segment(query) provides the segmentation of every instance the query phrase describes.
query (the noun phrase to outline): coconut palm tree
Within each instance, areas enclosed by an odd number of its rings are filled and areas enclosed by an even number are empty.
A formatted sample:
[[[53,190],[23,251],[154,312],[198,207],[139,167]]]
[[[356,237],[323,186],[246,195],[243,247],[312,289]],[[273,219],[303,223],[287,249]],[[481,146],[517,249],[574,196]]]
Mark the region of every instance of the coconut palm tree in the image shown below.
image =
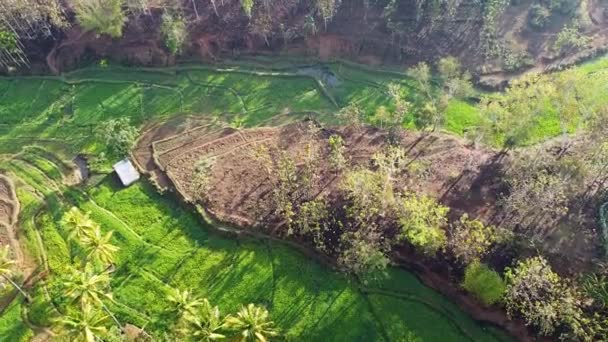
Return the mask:
[[[278,330],[274,327],[274,323],[269,318],[269,312],[265,308],[256,306],[252,304],[245,306],[240,309],[236,316],[228,316],[225,320],[227,329],[240,333],[240,341],[247,342],[266,342],[268,337],[276,336],[279,334]]]
[[[72,269],[66,281],[64,281],[63,285],[66,289],[65,295],[74,301],[80,303],[81,307],[88,305],[101,305],[103,298],[111,299],[111,294],[105,290],[109,289],[110,277],[108,273],[104,272],[97,274],[91,271],[90,267],[85,267],[84,271]]]
[[[68,240],[72,240],[76,241],[81,242],[90,237],[93,233],[95,229],[98,225],[90,218],[88,213],[84,213],[76,207],[72,207],[69,211],[64,214],[61,220],[61,224],[68,233]]]
[[[103,235],[99,226],[95,227],[91,236],[84,241],[84,248],[86,252],[86,257],[83,261],[83,266],[88,261],[93,260],[98,261],[105,265],[111,264],[114,260],[115,253],[118,251],[118,247],[114,246],[111,242],[113,231],[111,231]]]
[[[172,305],[171,311],[174,313],[178,320],[178,321],[182,319],[196,314],[196,309],[204,305],[205,303],[204,301],[194,295],[191,290],[184,290],[174,289],[168,294],[167,299]]]
[[[113,301],[112,294],[108,291],[111,279],[109,273],[106,271],[96,274],[92,271],[90,267],[85,266],[84,270],[78,270],[72,269],[72,271],[63,285],[66,289],[65,296],[70,298],[75,302],[79,302],[81,309],[88,305],[101,306],[110,316],[119,327],[123,327],[117,319],[107,307],[103,301],[104,298]]]
[[[181,332],[186,336],[190,336],[195,341],[207,342],[220,340],[225,338],[225,335],[218,333],[223,327],[223,321],[220,315],[219,309],[217,306],[213,307],[206,298],[201,301],[203,302],[197,315],[192,315],[186,316],[186,326]]]
[[[65,335],[69,337],[70,341],[79,342],[95,342],[107,334],[107,330],[104,325],[104,323],[108,317],[99,311],[98,311],[91,305],[85,305],[81,310],[75,311],[57,322],[62,329]]]

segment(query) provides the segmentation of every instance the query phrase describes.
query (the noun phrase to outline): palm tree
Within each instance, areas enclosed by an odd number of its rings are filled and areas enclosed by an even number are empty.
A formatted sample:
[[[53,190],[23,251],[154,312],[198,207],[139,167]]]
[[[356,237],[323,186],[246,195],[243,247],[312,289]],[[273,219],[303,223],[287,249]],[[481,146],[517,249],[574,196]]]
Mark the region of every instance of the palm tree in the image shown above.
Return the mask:
[[[110,275],[106,272],[96,274],[87,267],[83,271],[72,269],[68,279],[62,284],[66,289],[65,295],[75,301],[79,302],[82,307],[89,305],[101,305],[103,297],[111,299],[111,294],[105,291],[108,289],[110,281]]]
[[[10,255],[9,245],[5,245],[4,247],[0,248],[0,277],[4,278],[7,281],[16,289],[22,294],[27,301],[29,301],[29,297],[25,291],[18,285],[13,281],[11,277],[13,273],[12,268],[16,262],[10,258],[9,253]]]
[[[95,229],[98,225],[90,218],[88,213],[84,213],[76,207],[72,207],[69,211],[64,214],[61,220],[61,225],[65,228],[68,233],[68,240],[73,240],[81,242],[90,237],[93,233]]]
[[[112,295],[107,290],[110,284],[110,276],[107,271],[97,274],[94,273],[90,268],[85,266],[84,270],[77,270],[73,269],[67,280],[62,284],[66,289],[65,295],[69,298],[80,303],[80,307],[83,308],[90,305],[101,306],[112,318],[119,327],[123,327],[117,319],[107,307],[103,301],[104,298],[113,301]]]
[[[69,315],[58,321],[66,335],[70,336],[70,341],[79,342],[95,342],[103,336],[107,334],[107,330],[103,325],[108,317],[95,309],[92,305],[85,305],[82,310],[73,312]]]
[[[180,320],[187,317],[195,315],[197,309],[205,304],[205,302],[194,295],[191,290],[185,290],[173,289],[171,293],[169,293],[167,299],[171,302],[173,306],[171,310],[176,316]]]
[[[198,341],[207,342],[219,340],[225,338],[225,335],[220,334],[219,332],[223,327],[223,323],[218,306],[212,307],[208,300],[206,298],[201,301],[203,302],[198,315],[194,315],[186,316],[187,325],[182,331],[183,334],[187,336],[191,336],[194,341]]]
[[[103,235],[99,226],[97,226],[90,237],[85,240],[84,248],[86,252],[86,257],[83,261],[83,265],[88,261],[92,259],[100,262],[105,265],[111,264],[114,260],[114,254],[118,251],[118,247],[115,246],[110,242],[113,234],[113,230]]]
[[[240,341],[247,342],[266,342],[268,337],[276,336],[279,334],[278,330],[274,327],[274,323],[269,318],[269,312],[265,308],[256,306],[254,304],[250,304],[242,307],[236,316],[229,316],[225,319],[227,328],[234,331],[239,332],[241,336]]]

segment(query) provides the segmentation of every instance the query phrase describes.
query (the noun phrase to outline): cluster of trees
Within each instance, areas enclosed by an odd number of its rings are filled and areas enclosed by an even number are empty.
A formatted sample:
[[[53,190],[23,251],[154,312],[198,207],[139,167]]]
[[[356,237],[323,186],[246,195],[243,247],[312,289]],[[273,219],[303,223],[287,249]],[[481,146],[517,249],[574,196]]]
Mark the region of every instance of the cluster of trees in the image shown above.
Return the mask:
[[[199,298],[189,290],[175,289],[168,294],[168,301],[172,304],[171,314],[175,320],[171,333],[165,335],[166,341],[214,341],[232,337],[236,340],[258,342],[265,342],[271,337],[279,336],[279,331],[270,319],[268,310],[263,307],[250,304],[241,307],[236,314],[222,316],[218,306],[214,306],[205,298]]]
[[[74,206],[62,216],[61,225],[66,233],[73,264],[51,279],[49,289],[53,295],[53,306],[58,314],[52,321],[58,336],[67,338],[71,341],[124,341],[122,334],[123,323],[109,310],[114,302],[111,292],[111,284],[118,247],[112,244],[112,231],[102,233],[101,227],[87,214]],[[170,341],[212,341],[232,337],[244,341],[266,341],[269,337],[278,336],[279,332],[269,317],[269,313],[265,308],[251,304],[244,306],[233,315],[221,316],[218,306],[212,306],[207,299],[198,297],[189,290],[171,289],[167,294],[170,311],[168,315],[173,322],[171,330],[158,338]],[[0,275],[7,277],[11,272],[10,268],[13,262],[8,259],[8,254],[4,251],[0,256]],[[158,340],[142,332],[141,339],[146,340]]]
[[[476,131],[477,138],[491,145],[500,145],[507,146],[532,144],[548,137],[545,132],[539,132],[538,122],[542,120],[557,120],[559,129],[552,134],[562,134],[566,143],[568,139],[568,134],[580,128],[588,126],[593,122],[598,122],[595,118],[605,105],[600,90],[603,78],[592,78],[583,70],[578,67],[553,74],[539,74],[531,73],[511,82],[510,86],[503,93],[484,96],[479,105],[482,121]]]
[[[187,37],[189,28],[200,20],[203,2],[199,0],[162,1],[136,0],[74,0],[67,2],[56,0],[11,0],[0,3],[0,65],[6,68],[13,67],[28,66],[24,42],[42,37],[53,38],[54,33],[62,30],[76,23],[86,30],[116,38],[122,37],[125,24],[130,20],[136,20],[142,16],[150,16],[159,9],[163,9],[160,30],[168,50],[173,54],[180,54]],[[311,13],[301,26],[288,27],[278,18],[272,18],[271,2],[266,0],[231,0],[221,1],[211,0],[210,4],[216,16],[221,16],[218,8],[233,2],[239,2],[244,14],[250,19],[249,28],[250,33],[261,37],[268,43],[271,34],[281,34],[286,42],[299,34],[315,34],[318,30],[316,22],[318,17],[326,26],[336,14],[341,4],[341,0],[314,0],[311,4]]]
[[[100,124],[95,133],[98,140],[103,143],[110,154],[119,158],[127,156],[134,146],[138,136],[139,136],[139,131],[137,127],[131,125],[129,117],[120,117],[122,118],[108,120]]]
[[[410,115],[418,128],[435,131],[445,123],[446,113],[450,100],[457,98],[466,99],[474,94],[470,73],[464,69],[455,57],[449,56],[439,59],[433,70],[427,62],[421,62],[407,70],[407,75],[415,82],[416,90],[414,95],[408,97],[407,92],[401,84],[395,83],[388,84],[386,90],[388,95],[392,102],[390,108],[379,105],[370,121],[374,124],[389,131],[389,141],[395,144],[396,132],[402,128],[402,124]],[[362,110],[355,104],[349,104],[338,113],[338,117],[347,125],[360,126],[364,120]]]
[[[373,168],[351,167],[348,155],[348,149],[343,137],[336,133],[329,136],[326,147],[319,147],[314,141],[315,125],[299,159],[303,167],[297,167],[298,162],[285,153],[272,153],[265,144],[254,148],[253,156],[264,168],[272,181],[274,212],[287,228],[287,234],[308,237],[319,251],[335,257],[342,268],[364,280],[381,275],[390,262],[389,254],[396,244],[406,242],[415,247],[421,254],[432,256],[441,251],[447,251],[466,265],[480,261],[497,244],[508,240],[508,235],[499,229],[463,215],[459,221],[452,224],[448,224],[449,209],[430,196],[397,187],[397,181],[405,177],[414,180],[424,174],[400,146],[391,143],[391,138],[384,149],[373,155]],[[332,171],[340,179],[337,196],[318,196],[310,191],[316,184],[320,157],[326,160]],[[359,129],[361,124],[361,110],[352,104],[340,112],[341,116],[355,129]]]

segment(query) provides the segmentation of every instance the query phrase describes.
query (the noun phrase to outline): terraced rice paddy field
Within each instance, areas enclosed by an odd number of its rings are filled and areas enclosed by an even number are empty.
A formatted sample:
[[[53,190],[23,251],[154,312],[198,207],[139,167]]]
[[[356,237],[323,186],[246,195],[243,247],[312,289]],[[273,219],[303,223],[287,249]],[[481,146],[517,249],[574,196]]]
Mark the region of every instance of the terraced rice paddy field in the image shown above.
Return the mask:
[[[79,185],[79,172],[71,161],[78,152],[93,155],[106,151],[94,137],[94,129],[100,123],[113,118],[126,117],[141,128],[179,116],[242,127],[278,125],[310,116],[327,123],[337,122],[333,113],[349,102],[358,102],[370,116],[378,105],[391,106],[386,95],[386,84],[398,82],[404,93],[414,95],[415,88],[411,80],[395,72],[375,72],[346,64],[334,63],[312,73],[303,68],[264,69],[253,63],[216,67],[188,66],[163,69],[87,68],[56,77],[18,77],[0,78],[0,171],[13,180],[20,207],[17,237],[28,258],[22,262],[31,268],[31,273],[47,275],[31,285],[32,303],[26,306],[19,298],[6,307],[0,321],[0,341],[28,340],[32,335],[43,334],[57,313],[54,304],[56,291],[49,275],[61,275],[72,261],[66,234],[58,223],[63,213],[74,205],[86,210],[106,231],[115,230],[112,242],[120,248],[112,281],[115,302],[110,308],[122,322],[138,325],[157,335],[168,328],[166,295],[171,288],[194,288],[197,294],[208,298],[224,312],[234,311],[243,303],[265,304],[287,340],[320,341],[331,335],[333,340],[356,341],[405,341],[416,335],[425,341],[498,341],[510,340],[500,332],[477,323],[439,294],[424,286],[408,271],[392,268],[384,281],[365,285],[340,274],[282,243],[269,239],[238,236],[219,232],[170,195],[160,195],[146,180],[123,190],[108,172],[108,165],[100,165],[86,185]],[[479,119],[474,104],[455,100],[448,111],[446,128],[458,134]]]

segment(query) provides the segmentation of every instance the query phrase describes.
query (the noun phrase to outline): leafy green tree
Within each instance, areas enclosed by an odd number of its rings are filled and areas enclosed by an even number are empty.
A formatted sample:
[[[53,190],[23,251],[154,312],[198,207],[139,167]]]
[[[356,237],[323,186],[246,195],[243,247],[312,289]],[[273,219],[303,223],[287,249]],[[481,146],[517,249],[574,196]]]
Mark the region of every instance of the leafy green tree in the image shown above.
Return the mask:
[[[486,305],[491,305],[501,301],[506,289],[506,285],[504,281],[498,273],[478,261],[474,261],[466,267],[464,279],[462,284],[463,288],[477,297],[480,301]]]
[[[547,261],[541,255],[518,262],[516,266],[505,270],[505,276],[507,283],[505,298],[507,312],[511,315],[518,313],[530,324],[535,325],[539,330],[541,334],[548,335],[553,334],[559,327],[569,330],[575,335],[580,335],[584,333],[584,321],[579,294],[571,287],[566,284],[551,268]]]
[[[330,149],[329,162],[334,171],[338,172],[344,169],[346,165],[346,159],[344,155],[345,148],[344,145],[344,141],[340,135],[334,134],[330,136],[328,141]]]
[[[448,240],[448,248],[457,258],[465,264],[470,264],[476,260],[480,260],[488,253],[489,249],[493,244],[502,240],[505,234],[500,231],[495,227],[490,225],[486,225],[481,221],[476,219],[472,219],[465,213],[458,221],[450,226],[450,237]]]
[[[97,131],[97,138],[103,142],[109,149],[113,153],[121,157],[128,155],[130,151],[134,146],[139,133],[137,128],[130,125],[130,119],[126,117],[121,117],[123,118],[109,120],[101,124]]]
[[[373,155],[372,159],[380,174],[384,175],[385,181],[385,192],[389,191],[388,188],[392,187],[398,175],[405,170],[406,166],[409,161],[403,148],[396,146],[390,146],[383,151],[377,152]]]
[[[529,237],[542,239],[542,235],[536,237],[536,232],[533,228],[552,222],[555,222],[568,213],[568,194],[570,190],[570,185],[574,184],[569,177],[556,173],[544,168],[539,168],[524,161],[520,166],[513,167],[507,179],[510,187],[508,196],[501,199],[500,203],[506,216],[503,224],[513,227],[520,226],[528,229]]]
[[[558,34],[554,44],[554,48],[558,51],[563,52],[570,50],[580,50],[587,47],[591,41],[591,38],[584,35],[581,31],[580,25],[577,21],[572,24],[564,27]]]
[[[344,107],[337,113],[337,117],[346,125],[352,126],[356,128],[360,128],[362,124],[364,114],[362,109],[355,103],[350,103],[345,107]]]
[[[87,264],[78,270],[71,268],[62,284],[64,290],[63,295],[71,300],[72,303],[79,303],[79,308],[85,308],[86,306],[101,307],[104,311],[110,315],[119,328],[122,326],[103,301],[108,300],[113,301],[112,295],[110,291],[110,282],[111,278],[109,272],[106,270],[96,273],[91,265]]]
[[[126,16],[122,9],[123,0],[76,0],[73,7],[76,14],[76,18],[79,24],[86,30],[91,31],[95,31],[100,34],[106,34],[114,38],[118,38],[122,36],[122,30],[123,26],[126,21]]]
[[[166,46],[172,54],[176,55],[181,53],[183,46],[187,36],[187,29],[186,24],[184,20],[181,16],[173,14],[169,11],[165,11],[162,16],[161,32],[163,36]]]
[[[445,232],[443,228],[447,225],[447,216],[449,208],[441,205],[433,198],[426,195],[419,195],[409,192],[403,195],[399,221],[401,229],[400,239],[405,239],[426,254],[433,254],[445,246],[447,239]]]
[[[408,76],[414,79],[418,86],[418,90],[424,97],[428,99],[432,98],[431,70],[428,64],[424,62],[420,62],[415,66],[411,68],[407,71]]]
[[[252,11],[254,4],[254,0],[240,0],[241,6],[243,9],[243,10],[248,17],[251,17]]]
[[[531,26],[537,29],[543,28],[550,22],[551,11],[546,7],[541,4],[535,3],[530,7],[529,18],[529,22]]]
[[[342,268],[347,271],[354,273],[364,282],[381,277],[390,263],[387,253],[389,249],[388,243],[377,229],[375,225],[371,224],[369,226],[361,227],[359,230],[345,233],[341,236],[341,249],[338,261]]]
[[[379,123],[380,128],[384,128],[386,123],[390,121],[391,121],[392,117],[391,113],[386,106],[378,106],[375,111],[373,118],[375,122]]]
[[[440,94],[439,97],[447,95],[448,100],[454,97],[458,97],[460,98],[469,96],[474,93],[473,85],[472,85],[470,73],[464,71],[459,61],[455,57],[449,56],[443,58],[438,61],[437,66],[441,80],[442,80],[445,94]]]
[[[62,334],[70,338],[70,341],[79,342],[96,342],[101,339],[107,334],[107,330],[105,326],[105,322],[108,317],[96,309],[91,305],[86,305],[80,310],[71,311],[68,315],[58,320],[57,323],[62,330]]]
[[[283,153],[279,158],[275,172],[277,173],[277,183],[273,191],[273,198],[275,206],[275,214],[282,218],[286,221],[288,226],[292,224],[295,213],[294,197],[297,193],[298,187],[298,175],[296,166],[294,160],[290,158],[287,154]]]
[[[442,79],[447,80],[461,77],[462,68],[458,59],[452,56],[448,56],[443,58],[438,61],[437,66],[440,75],[441,75]]]
[[[323,19],[325,24],[325,28],[327,29],[327,25],[329,21],[333,18],[337,11],[337,10],[341,3],[341,0],[315,0],[315,4]]]
[[[381,119],[386,124],[389,129],[389,137],[388,139],[391,144],[396,144],[398,137],[397,132],[402,126],[403,122],[411,108],[412,104],[403,97],[400,84],[395,83],[388,84],[388,92],[394,104],[394,110],[390,111],[385,110]]]
[[[17,43],[18,41],[16,36],[12,31],[0,30],[0,50],[3,51],[9,52],[14,52],[18,47]]]
[[[301,235],[311,235],[317,248],[322,251],[326,251],[326,248],[324,238],[324,234],[328,228],[327,224],[330,218],[329,205],[322,199],[316,199],[311,201],[303,203],[300,207],[295,221],[295,225],[289,229],[289,234],[297,233]]]
[[[358,169],[346,173],[343,178],[340,187],[349,201],[347,208],[348,216],[358,225],[367,225],[374,221],[377,217],[384,217],[393,211],[395,199],[392,187],[385,187],[386,183],[386,177],[380,173],[365,169]]]
[[[225,322],[226,328],[238,334],[238,340],[245,342],[266,342],[269,337],[279,336],[279,330],[274,326],[274,322],[270,320],[269,313],[265,308],[257,306],[253,304],[248,304],[247,306],[243,306],[235,316],[230,316],[226,317]]]

